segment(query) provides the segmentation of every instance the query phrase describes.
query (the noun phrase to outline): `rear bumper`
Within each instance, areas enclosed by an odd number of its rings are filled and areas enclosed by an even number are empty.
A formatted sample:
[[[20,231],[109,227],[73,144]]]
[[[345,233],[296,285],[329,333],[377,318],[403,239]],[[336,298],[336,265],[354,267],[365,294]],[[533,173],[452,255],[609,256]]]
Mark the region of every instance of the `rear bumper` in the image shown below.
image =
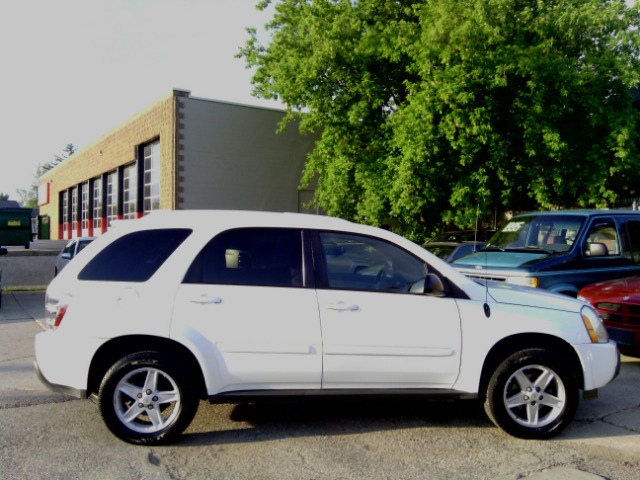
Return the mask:
[[[83,398],[87,397],[89,369],[96,351],[103,344],[104,340],[77,337],[66,335],[60,331],[46,331],[35,335],[35,356],[34,365],[38,379],[51,390]]]
[[[48,381],[42,373],[36,360],[34,360],[34,367],[36,374],[38,378],[46,387],[55,392],[61,393],[72,396],[85,399],[87,398],[87,390],[79,389],[62,385],[54,384]]]

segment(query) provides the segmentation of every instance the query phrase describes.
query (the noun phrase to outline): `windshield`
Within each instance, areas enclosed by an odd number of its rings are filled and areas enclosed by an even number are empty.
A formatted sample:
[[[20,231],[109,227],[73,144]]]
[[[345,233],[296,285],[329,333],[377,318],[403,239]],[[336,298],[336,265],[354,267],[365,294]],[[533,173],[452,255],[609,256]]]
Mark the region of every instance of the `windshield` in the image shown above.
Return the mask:
[[[544,251],[552,253],[559,252],[565,252],[571,249],[580,229],[584,223],[584,217],[577,215],[541,215],[539,216],[529,216],[515,217],[503,228],[491,238],[486,247],[487,250],[495,249],[504,250],[511,250],[516,249],[521,250]]]

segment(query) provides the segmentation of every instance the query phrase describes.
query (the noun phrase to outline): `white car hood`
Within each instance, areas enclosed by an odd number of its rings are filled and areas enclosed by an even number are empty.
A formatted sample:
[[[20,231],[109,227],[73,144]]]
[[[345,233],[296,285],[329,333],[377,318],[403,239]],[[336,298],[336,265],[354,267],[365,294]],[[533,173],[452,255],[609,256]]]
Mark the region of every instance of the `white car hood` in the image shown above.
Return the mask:
[[[545,290],[509,284],[502,282],[494,282],[490,281],[488,284],[488,293],[498,303],[553,309],[574,312],[579,312],[584,303],[565,295],[553,293]]]

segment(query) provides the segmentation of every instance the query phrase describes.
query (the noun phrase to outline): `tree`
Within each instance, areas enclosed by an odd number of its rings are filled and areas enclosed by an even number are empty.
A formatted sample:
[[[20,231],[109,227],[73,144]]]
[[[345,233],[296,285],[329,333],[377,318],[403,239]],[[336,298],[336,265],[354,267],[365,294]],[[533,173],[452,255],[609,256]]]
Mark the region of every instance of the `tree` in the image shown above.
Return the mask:
[[[475,225],[476,210],[488,215],[497,207],[520,210],[581,206],[603,207],[611,204],[622,191],[633,192],[640,184],[640,158],[636,143],[640,135],[640,113],[632,108],[630,88],[640,83],[640,8],[628,8],[623,0],[398,0],[282,0],[275,3],[275,14],[266,27],[272,36],[267,47],[260,43],[255,29],[249,29],[249,39],[239,54],[256,71],[253,78],[255,96],[282,100],[288,112],[282,125],[298,118],[302,132],[319,131],[321,136],[306,165],[302,183],[317,182],[314,202],[329,214],[378,225],[391,215],[398,221],[401,234],[417,239],[451,221],[462,227]],[[270,1],[263,1],[257,8],[266,8]]]
[[[27,188],[22,188],[16,189],[19,197],[19,202],[22,207],[34,209],[38,207],[38,196],[39,178],[47,171],[43,165],[39,164],[34,175],[34,179],[31,185]]]
[[[43,164],[38,164],[32,184],[27,188],[21,188],[16,190],[20,199],[19,202],[25,208],[38,208],[38,190],[40,177],[60,163],[76,152],[75,147],[71,144],[67,144],[61,155],[55,155],[54,160]]]
[[[9,195],[4,193],[0,192],[0,201],[8,201],[9,199]]]
[[[42,172],[38,176],[43,175],[41,174],[52,169],[56,166],[75,153],[76,150],[73,144],[67,144],[63,150],[61,155],[55,155],[53,161],[46,163],[42,166]]]

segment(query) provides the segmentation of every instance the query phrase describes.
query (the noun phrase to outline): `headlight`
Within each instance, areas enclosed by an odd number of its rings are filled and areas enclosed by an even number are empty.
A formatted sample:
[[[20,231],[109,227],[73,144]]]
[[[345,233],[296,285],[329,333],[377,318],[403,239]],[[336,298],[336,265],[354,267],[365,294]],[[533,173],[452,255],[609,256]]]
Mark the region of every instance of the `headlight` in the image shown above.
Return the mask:
[[[538,280],[537,277],[507,277],[506,282],[513,284],[537,288],[538,284]]]
[[[608,343],[609,338],[601,319],[595,310],[589,306],[583,306],[581,310],[581,316],[586,329],[593,344],[594,343]]]

